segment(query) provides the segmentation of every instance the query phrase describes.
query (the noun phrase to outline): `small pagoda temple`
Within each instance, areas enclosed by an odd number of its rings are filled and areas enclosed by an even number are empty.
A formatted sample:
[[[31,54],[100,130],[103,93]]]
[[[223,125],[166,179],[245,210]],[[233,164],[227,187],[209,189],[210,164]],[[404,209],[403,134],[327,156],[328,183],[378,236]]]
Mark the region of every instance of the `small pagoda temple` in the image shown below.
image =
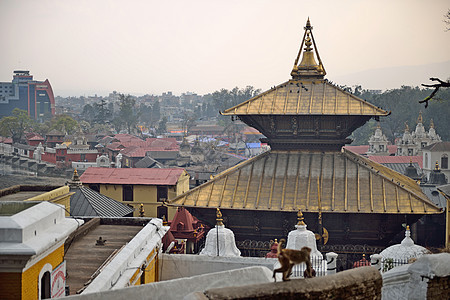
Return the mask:
[[[266,138],[262,140],[270,145],[271,150],[239,164],[219,174],[207,182],[169,201],[169,205],[187,207],[197,218],[214,225],[215,209],[221,208],[227,228],[232,229],[238,241],[247,240],[266,241],[287,236],[296,223],[296,212],[301,209],[310,229],[316,233],[321,244],[341,245],[345,244],[360,245],[387,246],[402,229],[401,224],[405,222],[412,224],[425,214],[434,214],[442,212],[426,196],[414,180],[361,156],[341,148],[352,141],[348,137],[352,132],[372,118],[386,117],[390,113],[343,90],[324,78],[326,72],[318,52],[311,25],[308,18],[299,52],[291,73],[291,79],[242,103],[223,111],[222,115],[230,116],[241,120],[264,134]]]

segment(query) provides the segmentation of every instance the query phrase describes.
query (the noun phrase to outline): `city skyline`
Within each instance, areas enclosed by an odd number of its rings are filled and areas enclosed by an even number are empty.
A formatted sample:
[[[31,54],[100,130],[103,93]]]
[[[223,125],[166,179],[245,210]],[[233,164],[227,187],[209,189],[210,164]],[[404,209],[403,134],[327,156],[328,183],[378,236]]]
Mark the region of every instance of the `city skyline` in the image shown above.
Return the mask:
[[[3,37],[4,52],[0,59],[0,82],[11,81],[13,70],[27,69],[38,80],[50,79],[56,96],[106,95],[113,91],[134,94],[161,94],[169,90],[178,95],[187,91],[204,94],[223,88],[244,87],[248,85],[265,90],[277,83],[287,81],[299,48],[306,20],[310,18],[319,53],[327,71],[327,78],[339,84],[351,85],[360,84],[367,89],[383,89],[427,83],[429,76],[448,78],[450,62],[450,32],[445,30],[444,16],[449,8],[446,1],[434,1],[430,4],[422,1],[347,1],[343,2],[325,1],[311,3],[304,1],[252,1],[201,1],[160,3],[156,1],[130,1],[125,3],[117,1],[1,1],[0,6],[0,30]]]

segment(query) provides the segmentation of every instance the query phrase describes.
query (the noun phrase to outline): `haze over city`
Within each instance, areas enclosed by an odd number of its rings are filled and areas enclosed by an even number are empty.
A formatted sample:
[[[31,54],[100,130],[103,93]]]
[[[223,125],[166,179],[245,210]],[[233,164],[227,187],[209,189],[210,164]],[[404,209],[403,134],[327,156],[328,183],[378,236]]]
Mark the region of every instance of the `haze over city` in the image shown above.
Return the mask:
[[[249,85],[265,90],[288,79],[295,58],[298,52],[306,19],[310,18],[318,49],[329,78],[339,84],[351,85],[360,84],[367,89],[386,89],[426,83],[431,76],[447,79],[450,74],[450,34],[443,21],[449,7],[447,1],[386,1],[264,1],[260,0],[232,1],[14,1],[0,2],[0,31],[3,47],[0,59],[0,81],[11,81],[13,70],[27,69],[38,80],[49,79],[57,96],[106,95],[113,90],[133,94],[160,94],[168,90],[178,94],[188,91],[204,94],[223,88],[243,87]]]

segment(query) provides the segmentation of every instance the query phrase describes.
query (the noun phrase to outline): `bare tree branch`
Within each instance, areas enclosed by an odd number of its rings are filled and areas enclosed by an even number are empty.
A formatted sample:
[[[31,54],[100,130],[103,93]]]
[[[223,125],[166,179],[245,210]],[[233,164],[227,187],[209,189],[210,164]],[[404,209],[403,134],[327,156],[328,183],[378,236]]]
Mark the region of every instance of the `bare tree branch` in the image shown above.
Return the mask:
[[[430,100],[432,99],[439,90],[442,87],[446,88],[450,87],[450,83],[448,80],[447,82],[443,81],[438,78],[430,78],[431,81],[436,81],[440,83],[434,84],[422,84],[422,86],[426,87],[430,87],[434,88],[433,92],[427,97],[423,100],[419,101],[419,103],[425,103],[425,108],[427,108]]]

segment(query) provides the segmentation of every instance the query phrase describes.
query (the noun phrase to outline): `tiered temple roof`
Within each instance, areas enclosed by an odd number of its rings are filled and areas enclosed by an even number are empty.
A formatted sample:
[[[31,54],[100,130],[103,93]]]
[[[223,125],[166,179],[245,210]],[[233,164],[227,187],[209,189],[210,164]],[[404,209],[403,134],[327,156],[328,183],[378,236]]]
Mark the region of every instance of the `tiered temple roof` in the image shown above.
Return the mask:
[[[219,174],[208,182],[168,202],[172,205],[178,205],[203,208],[214,207],[233,209],[294,212],[300,209],[305,212],[373,213],[416,214],[439,213],[440,209],[430,202],[415,181],[368,159],[341,148],[350,141],[347,137],[357,128],[363,125],[371,118],[377,119],[390,113],[341,89],[324,79],[325,70],[318,54],[312,31],[312,27],[308,19],[300,51],[291,74],[292,79],[240,104],[226,110],[221,114],[235,116],[264,134],[272,150],[241,163]],[[312,44],[319,62],[315,62]],[[304,44],[302,61],[298,64]]]

